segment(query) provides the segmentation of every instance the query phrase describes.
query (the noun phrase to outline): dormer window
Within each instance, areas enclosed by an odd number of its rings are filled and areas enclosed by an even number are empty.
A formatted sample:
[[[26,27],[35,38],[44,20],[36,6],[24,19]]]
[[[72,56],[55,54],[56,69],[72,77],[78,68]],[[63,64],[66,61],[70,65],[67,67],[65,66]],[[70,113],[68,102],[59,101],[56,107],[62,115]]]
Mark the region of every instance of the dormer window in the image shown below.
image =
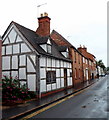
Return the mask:
[[[43,51],[47,51],[46,52],[51,54],[51,43],[49,39],[48,39],[46,44],[39,45],[45,50]]]
[[[47,53],[51,53],[51,45],[47,44]]]
[[[62,52],[61,52],[64,57],[69,58],[69,52],[67,47],[66,51]]]

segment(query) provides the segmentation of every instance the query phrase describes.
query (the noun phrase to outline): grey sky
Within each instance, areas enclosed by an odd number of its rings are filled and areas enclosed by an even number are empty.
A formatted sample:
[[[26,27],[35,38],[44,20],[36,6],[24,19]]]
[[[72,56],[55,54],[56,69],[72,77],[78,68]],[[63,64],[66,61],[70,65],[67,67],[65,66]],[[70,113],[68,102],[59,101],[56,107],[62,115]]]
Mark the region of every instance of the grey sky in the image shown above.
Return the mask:
[[[36,30],[38,25],[37,22],[37,17],[40,13],[44,12],[48,12],[49,16],[51,19],[51,30],[54,29],[64,36],[64,37],[68,39],[68,41],[72,43],[75,47],[79,47],[80,44],[85,45],[88,49],[88,51],[95,55],[97,59],[97,60],[102,59],[106,66],[107,64],[107,14],[107,0],[1,0],[0,15],[1,15],[0,22],[0,36],[1,34],[2,36],[9,24],[12,20],[20,24],[33,30]],[[48,3],[38,8],[36,6],[44,3]]]

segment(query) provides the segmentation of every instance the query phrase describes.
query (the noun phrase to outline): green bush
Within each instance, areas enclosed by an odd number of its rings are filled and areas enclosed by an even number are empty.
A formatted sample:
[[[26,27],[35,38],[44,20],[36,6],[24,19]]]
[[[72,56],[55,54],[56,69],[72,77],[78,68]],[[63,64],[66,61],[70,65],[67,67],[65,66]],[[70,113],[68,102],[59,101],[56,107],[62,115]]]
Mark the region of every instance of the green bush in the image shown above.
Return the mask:
[[[23,100],[27,100],[33,98],[37,97],[36,96],[34,92],[27,91],[30,89],[28,89],[26,84],[22,85],[20,83],[18,79],[16,78],[13,79],[12,77],[8,78],[10,77],[4,76],[4,78],[2,80],[2,98],[3,102],[13,102]]]

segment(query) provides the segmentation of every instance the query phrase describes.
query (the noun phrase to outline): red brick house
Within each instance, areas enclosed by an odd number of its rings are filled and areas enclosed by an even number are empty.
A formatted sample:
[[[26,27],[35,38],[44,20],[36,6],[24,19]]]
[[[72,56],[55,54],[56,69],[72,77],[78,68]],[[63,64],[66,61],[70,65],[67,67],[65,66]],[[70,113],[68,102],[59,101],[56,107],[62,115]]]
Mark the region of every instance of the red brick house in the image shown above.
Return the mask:
[[[83,61],[83,65],[84,75],[84,79],[85,81],[88,80],[96,78],[97,73],[96,64],[96,57],[90,53],[88,51],[87,53],[87,48],[85,46],[81,47],[81,45],[78,49],[84,56]]]

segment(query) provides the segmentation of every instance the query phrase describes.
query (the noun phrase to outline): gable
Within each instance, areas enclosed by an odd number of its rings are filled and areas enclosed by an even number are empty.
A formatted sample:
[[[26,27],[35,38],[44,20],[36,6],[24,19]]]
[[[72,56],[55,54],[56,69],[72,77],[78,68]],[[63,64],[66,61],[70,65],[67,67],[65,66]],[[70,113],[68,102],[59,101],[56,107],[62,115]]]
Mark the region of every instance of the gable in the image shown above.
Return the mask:
[[[4,36],[3,37],[3,44],[8,44],[12,43],[23,42],[24,41],[21,36],[20,36],[18,31],[13,24],[6,32]]]
[[[3,38],[2,53],[2,55],[6,55],[15,54],[21,53],[32,52],[31,48],[27,45],[29,44],[26,44],[24,40],[19,33],[18,31],[17,33],[17,30],[14,26],[13,24],[8,30]]]

